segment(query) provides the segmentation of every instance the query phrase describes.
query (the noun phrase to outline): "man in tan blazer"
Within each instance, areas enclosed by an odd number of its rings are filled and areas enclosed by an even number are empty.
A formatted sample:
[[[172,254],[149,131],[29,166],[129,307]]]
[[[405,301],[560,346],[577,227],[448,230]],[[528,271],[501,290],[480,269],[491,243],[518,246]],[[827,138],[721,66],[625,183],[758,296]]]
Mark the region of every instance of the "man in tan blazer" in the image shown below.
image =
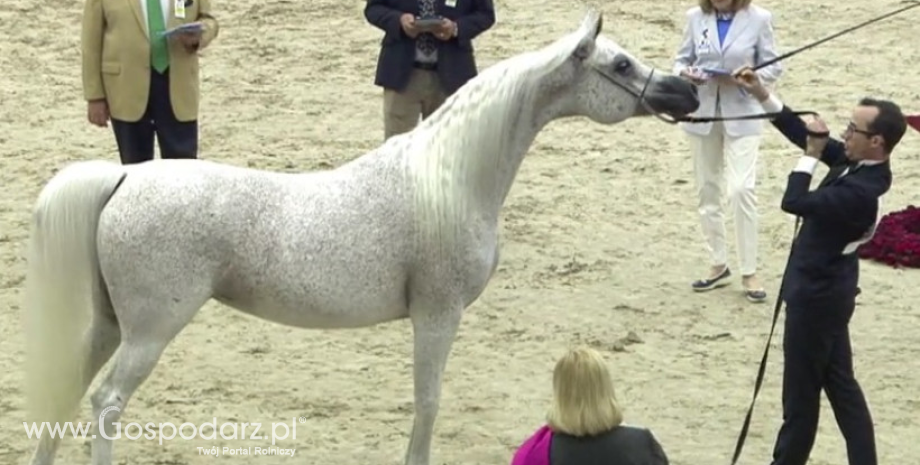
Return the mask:
[[[144,162],[153,158],[155,135],[158,141],[162,158],[196,158],[198,149],[199,67],[199,53],[218,35],[218,23],[211,13],[211,0],[85,0],[82,34],[82,72],[84,97],[88,102],[88,119],[93,124],[105,128],[110,118],[121,160],[124,164]],[[161,32],[184,24],[201,23],[201,29],[162,37]]]

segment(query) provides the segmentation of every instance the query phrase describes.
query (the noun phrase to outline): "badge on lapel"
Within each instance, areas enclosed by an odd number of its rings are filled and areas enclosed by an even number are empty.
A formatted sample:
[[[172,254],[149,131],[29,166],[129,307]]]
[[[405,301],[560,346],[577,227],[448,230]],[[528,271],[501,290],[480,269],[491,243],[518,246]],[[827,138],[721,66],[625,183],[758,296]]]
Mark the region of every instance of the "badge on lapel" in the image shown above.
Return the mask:
[[[711,42],[709,36],[709,29],[707,28],[702,31],[700,40],[697,46],[697,54],[706,54],[710,52],[711,48]]]
[[[455,8],[457,4],[457,0],[445,0],[445,5],[446,7]]]
[[[180,19],[184,19],[186,16],[185,10],[186,6],[186,0],[175,0],[174,9],[174,14],[176,18]]]

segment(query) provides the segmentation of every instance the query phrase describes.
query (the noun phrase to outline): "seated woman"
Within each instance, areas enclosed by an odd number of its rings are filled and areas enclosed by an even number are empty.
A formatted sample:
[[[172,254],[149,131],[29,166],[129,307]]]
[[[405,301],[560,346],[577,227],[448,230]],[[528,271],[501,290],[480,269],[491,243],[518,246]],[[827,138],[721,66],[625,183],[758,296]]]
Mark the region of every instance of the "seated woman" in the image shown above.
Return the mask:
[[[648,429],[623,425],[623,416],[615,397],[612,381],[604,360],[598,352],[589,348],[578,348],[570,351],[557,362],[553,375],[554,397],[552,407],[548,415],[547,424],[536,431],[517,451],[511,465],[668,465],[668,459],[660,444]]]

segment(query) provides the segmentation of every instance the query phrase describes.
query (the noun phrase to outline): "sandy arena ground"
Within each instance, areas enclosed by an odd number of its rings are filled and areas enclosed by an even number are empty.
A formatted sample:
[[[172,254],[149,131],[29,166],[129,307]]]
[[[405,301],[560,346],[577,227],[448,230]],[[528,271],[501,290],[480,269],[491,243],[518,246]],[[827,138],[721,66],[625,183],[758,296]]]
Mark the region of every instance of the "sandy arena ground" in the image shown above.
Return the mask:
[[[762,275],[772,298],[767,305],[751,305],[742,298],[739,283],[715,293],[694,296],[688,284],[707,269],[696,218],[689,154],[680,130],[653,119],[633,120],[613,128],[577,119],[554,123],[539,136],[521,170],[504,211],[502,265],[485,293],[466,315],[449,363],[433,448],[433,464],[507,464],[516,446],[541,422],[550,394],[551,371],[556,357],[572,344],[588,344],[605,350],[630,422],[652,427],[676,465],[728,463],[749,401],[793,224],[778,208],[786,176],[798,154],[771,129],[767,131],[760,164],[759,195],[762,211]],[[299,416],[295,437],[278,444],[297,449],[296,457],[221,457],[230,463],[356,465],[402,463],[412,419],[411,335],[408,321],[355,331],[325,332],[281,328],[210,303],[168,349],[152,377],[133,397],[122,422],[289,422]],[[361,2],[271,0],[254,3],[215,2],[223,33],[203,56],[202,157],[269,170],[296,171],[332,168],[377,146],[382,136],[381,91],[371,84],[381,33],[364,21]],[[111,132],[89,126],[81,99],[79,33],[82,2],[56,0],[48,2],[3,2],[0,20],[8,34],[0,46],[2,197],[0,331],[0,381],[0,464],[25,463],[34,443],[24,435],[20,363],[23,345],[18,317],[28,212],[40,188],[54,171],[70,160],[117,157]],[[865,263],[861,301],[852,328],[858,374],[869,397],[877,425],[880,463],[912,463],[920,453],[916,327],[920,320],[911,302],[920,301],[917,275]],[[780,90],[794,107],[822,111],[837,130],[844,128],[851,105],[866,93],[895,98],[909,111],[920,111],[915,65],[920,53],[906,44],[920,13],[914,10],[790,59]],[[542,46],[572,29],[582,17],[578,3],[559,0],[496,0],[498,23],[475,43],[481,69],[511,55]],[[668,70],[679,39],[682,14],[691,2],[626,0],[606,4],[605,32],[651,64]],[[777,36],[784,51],[900,6],[897,1],[859,3],[824,0],[773,0],[759,2],[775,12]],[[117,463],[137,465],[215,464],[197,446],[265,446],[267,441],[177,440],[165,442],[120,440],[115,447]],[[780,419],[780,331],[741,463],[767,464]],[[918,199],[920,136],[911,130],[894,158],[895,186],[885,203],[886,212]],[[845,464],[845,448],[826,403],[811,465]],[[89,444],[68,439],[62,447],[60,463],[89,464]],[[86,400],[81,421],[91,420]],[[823,19],[806,22],[805,12]]]

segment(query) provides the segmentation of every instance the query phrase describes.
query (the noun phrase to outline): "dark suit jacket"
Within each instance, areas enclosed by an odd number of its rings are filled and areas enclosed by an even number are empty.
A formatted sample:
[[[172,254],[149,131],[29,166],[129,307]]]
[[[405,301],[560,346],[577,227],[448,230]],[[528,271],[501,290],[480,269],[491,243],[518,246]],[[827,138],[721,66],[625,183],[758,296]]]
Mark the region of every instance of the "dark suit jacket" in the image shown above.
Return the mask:
[[[447,6],[445,0],[435,0],[436,14],[448,18],[457,23],[458,36],[445,41],[434,39],[438,46],[438,75],[446,93],[450,95],[469,80],[477,75],[477,71],[472,40],[492,26],[495,21],[493,0],[455,0],[455,7]],[[401,27],[400,16],[405,13],[419,15],[419,0],[367,0],[364,14],[368,22],[384,31],[374,84],[386,88],[401,91],[407,85],[415,59],[415,40],[406,35]]]
[[[781,206],[783,211],[801,217],[802,223],[784,279],[783,299],[792,307],[809,307],[808,311],[820,312],[822,308],[832,311],[839,308],[851,309],[856,295],[859,275],[859,261],[856,253],[842,254],[848,244],[862,238],[875,224],[879,210],[879,197],[888,191],[893,180],[889,162],[859,167],[841,178],[837,178],[848,163],[843,142],[831,138],[819,159],[830,168],[828,175],[814,191],[809,191],[812,176],[806,173],[791,172]],[[785,105],[781,114],[771,122],[787,139],[803,150],[806,146],[806,124]]]
[[[557,432],[553,434],[550,450],[550,465],[668,465],[669,461],[659,442],[648,429],[629,426],[619,426],[603,434],[592,437],[577,437]]]

